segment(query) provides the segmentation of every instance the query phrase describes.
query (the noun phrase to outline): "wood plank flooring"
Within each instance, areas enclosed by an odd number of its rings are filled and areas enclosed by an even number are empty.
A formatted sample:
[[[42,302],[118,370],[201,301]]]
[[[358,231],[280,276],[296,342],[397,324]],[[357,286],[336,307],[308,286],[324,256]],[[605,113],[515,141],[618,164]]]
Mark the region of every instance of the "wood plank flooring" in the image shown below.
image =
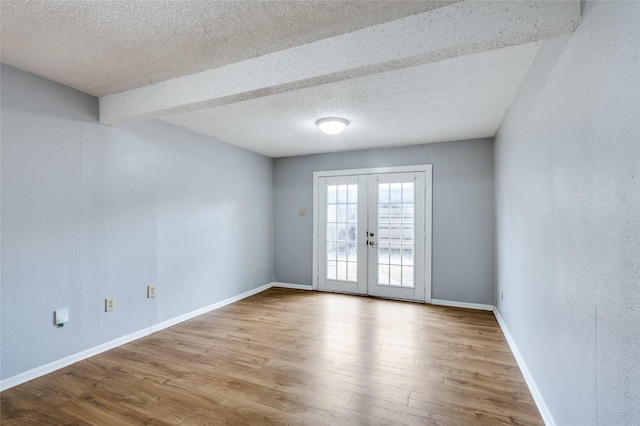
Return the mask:
[[[65,368],[1,393],[1,421],[3,425],[69,424],[88,425],[268,425],[275,424],[308,425],[539,425],[544,424],[514,359],[492,313],[344,295],[275,288]]]

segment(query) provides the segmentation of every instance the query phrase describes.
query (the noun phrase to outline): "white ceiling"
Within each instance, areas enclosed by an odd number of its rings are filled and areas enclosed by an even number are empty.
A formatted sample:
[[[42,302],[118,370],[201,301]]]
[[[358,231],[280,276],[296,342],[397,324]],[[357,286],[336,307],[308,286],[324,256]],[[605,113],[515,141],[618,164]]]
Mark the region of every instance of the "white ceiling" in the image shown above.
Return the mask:
[[[494,136],[543,39],[573,32],[580,18],[580,1],[368,1],[221,1],[187,0],[167,1],[1,0],[0,54],[2,62],[100,97],[100,122],[114,124],[157,118],[272,157],[394,146]],[[352,122],[341,136],[322,135],[313,123],[324,116],[341,116]]]

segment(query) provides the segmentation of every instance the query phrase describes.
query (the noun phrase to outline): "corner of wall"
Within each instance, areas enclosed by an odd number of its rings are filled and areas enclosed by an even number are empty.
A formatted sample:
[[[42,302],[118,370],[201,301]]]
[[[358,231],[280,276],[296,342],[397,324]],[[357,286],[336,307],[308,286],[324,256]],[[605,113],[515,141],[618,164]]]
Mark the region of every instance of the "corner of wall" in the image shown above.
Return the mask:
[[[546,426],[555,426],[556,424],[550,411],[546,404],[524,359],[521,354],[504,321],[501,316],[497,307],[496,306],[493,310],[495,316],[501,329],[516,360],[534,400]]]

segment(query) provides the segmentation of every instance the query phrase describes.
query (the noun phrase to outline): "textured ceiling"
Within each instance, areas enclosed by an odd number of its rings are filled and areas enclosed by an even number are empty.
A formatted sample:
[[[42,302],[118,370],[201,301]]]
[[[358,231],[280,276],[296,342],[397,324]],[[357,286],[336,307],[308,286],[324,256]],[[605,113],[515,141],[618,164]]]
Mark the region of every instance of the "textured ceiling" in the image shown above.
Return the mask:
[[[328,37],[440,7],[454,1],[258,1],[156,0],[1,0],[2,62],[78,89],[96,96],[111,94],[221,66]]]
[[[165,121],[225,140],[232,140],[236,145],[275,157],[315,153],[321,146],[323,152],[339,151],[394,146],[398,140],[404,145],[487,137],[493,136],[518,89],[521,81],[538,49],[539,43],[528,44],[459,57],[424,65],[284,93],[171,116]],[[328,116],[345,117],[352,122],[343,134],[332,136],[319,132],[314,122],[319,118]]]
[[[272,157],[424,143],[494,136],[542,40],[573,32],[580,18],[580,1],[368,1],[227,1],[181,0],[172,1],[0,0],[1,37],[0,52],[2,62],[100,97],[100,122],[114,124],[157,118]],[[334,114],[352,121],[343,135],[323,136],[314,124],[317,119]]]

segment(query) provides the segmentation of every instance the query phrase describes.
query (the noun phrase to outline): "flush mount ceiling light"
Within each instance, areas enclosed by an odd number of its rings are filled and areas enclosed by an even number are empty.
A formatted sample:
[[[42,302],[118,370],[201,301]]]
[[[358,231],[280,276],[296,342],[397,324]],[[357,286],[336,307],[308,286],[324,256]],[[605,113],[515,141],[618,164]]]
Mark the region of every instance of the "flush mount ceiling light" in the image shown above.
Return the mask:
[[[334,117],[328,117],[317,120],[316,123],[320,129],[323,133],[332,135],[341,133],[346,127],[350,123],[346,119]]]

